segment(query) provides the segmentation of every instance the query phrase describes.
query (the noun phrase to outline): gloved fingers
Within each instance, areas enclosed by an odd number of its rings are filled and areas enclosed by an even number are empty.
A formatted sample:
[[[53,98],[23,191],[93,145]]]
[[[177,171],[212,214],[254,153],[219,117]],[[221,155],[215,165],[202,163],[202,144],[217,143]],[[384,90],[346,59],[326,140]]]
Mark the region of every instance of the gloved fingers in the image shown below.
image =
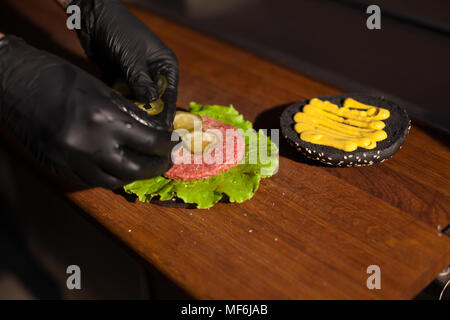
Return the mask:
[[[93,185],[96,186],[101,187],[106,189],[115,190],[125,185],[125,183],[114,176],[110,174],[103,171],[103,170],[99,169],[98,174],[97,172],[96,180]]]
[[[106,172],[105,172],[99,168],[95,177],[95,179],[92,184],[92,185],[112,190],[118,189],[124,185],[124,182],[120,180],[116,177]]]
[[[150,116],[146,116],[145,118],[148,123],[150,123],[151,127],[161,130],[172,131],[173,129],[173,123],[176,110],[176,92],[174,96],[170,91],[166,90],[165,94],[161,97],[164,103],[164,108],[162,112],[156,115]]]
[[[162,175],[166,172],[172,167],[172,163],[170,160],[170,156],[163,157],[155,156],[152,159],[143,166],[139,179],[141,179],[145,177],[153,177]]]
[[[159,115],[155,116],[149,116],[146,112],[142,110],[129,100],[113,91],[111,91],[110,94],[111,102],[118,107],[116,111],[120,114],[117,119],[120,119],[119,126],[120,127],[118,131],[128,133],[133,130],[123,130],[126,129],[133,129],[135,124],[143,125],[147,128],[152,128],[153,130],[164,131],[169,131],[169,127],[158,118]]]
[[[168,83],[168,89],[175,90],[175,92],[178,85],[179,70],[177,58],[174,54],[171,62],[167,64],[165,68],[163,68],[164,72],[165,77],[166,76]]]
[[[150,128],[136,121],[131,122],[117,130],[117,135],[116,137],[122,147],[147,155],[169,156],[173,148],[179,141],[171,141],[172,133],[168,131]]]
[[[166,125],[169,130],[173,130],[173,123],[175,115],[176,109],[177,93],[176,89],[170,89],[168,88],[162,98],[164,102],[165,106],[165,108],[162,113],[161,115],[163,123]]]
[[[167,81],[167,87],[162,97],[164,104],[164,109],[159,115],[147,117],[149,121],[154,123],[156,127],[164,127],[171,131],[172,129],[176,106],[178,77],[178,68],[174,65],[169,64],[158,67],[157,71],[147,72],[143,69],[132,73],[128,80],[129,84],[134,96],[138,101],[145,102],[151,102],[156,100],[159,98],[159,94],[154,78],[157,74],[165,75]]]
[[[127,76],[127,80],[130,87],[135,98],[136,99],[141,102],[150,102],[154,101],[158,99],[158,94],[155,82],[152,79],[148,73],[145,67],[140,68],[135,66],[132,71],[131,70]]]
[[[88,186],[93,187],[102,187],[107,189],[114,190],[124,185],[122,181],[108,172],[105,171],[96,164],[89,163],[85,163],[82,165],[77,167],[77,169],[75,173],[82,182]]]
[[[173,80],[168,81],[168,86],[162,98],[164,102],[164,109],[160,114],[153,116],[144,116],[147,121],[155,128],[164,129],[171,131],[173,127],[173,122],[176,106],[176,87],[173,86]],[[159,95],[156,84],[152,79],[149,74],[144,71],[138,71],[128,81],[134,97],[137,100],[141,102],[151,102],[158,99]],[[159,72],[157,73],[162,74],[169,78],[173,79],[173,72]]]
[[[176,59],[173,65],[172,63],[164,65],[156,72],[165,76],[167,80],[167,87],[162,97],[163,102],[164,100],[164,109],[158,116],[157,114],[156,120],[163,123],[167,126],[169,130],[173,130],[173,122],[175,114],[176,108],[177,95],[178,75],[178,69]]]
[[[137,180],[149,178],[161,175],[171,168],[169,157],[149,156],[124,148],[120,148],[115,154],[103,157],[100,166],[107,172],[119,178],[122,182],[127,183]]]

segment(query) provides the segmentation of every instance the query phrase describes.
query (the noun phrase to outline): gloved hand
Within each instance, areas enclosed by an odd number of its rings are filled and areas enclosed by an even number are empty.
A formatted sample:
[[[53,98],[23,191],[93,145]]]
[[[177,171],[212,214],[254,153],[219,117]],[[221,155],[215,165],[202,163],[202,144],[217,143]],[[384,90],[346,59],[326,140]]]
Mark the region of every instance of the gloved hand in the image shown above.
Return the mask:
[[[134,16],[120,0],[73,0],[70,5],[78,5],[81,10],[81,29],[76,31],[88,57],[95,61],[110,84],[118,77],[126,78],[135,98],[141,102],[151,102],[158,99],[157,89],[154,81],[157,74],[166,75],[168,86],[162,98],[165,104],[165,109],[162,114],[155,116],[155,122],[163,123],[167,127],[172,128],[177,96],[178,72],[178,63],[175,55],[147,26]]]
[[[137,179],[142,179],[160,175],[170,168],[170,152],[175,142],[170,142],[170,131],[151,128],[152,119],[130,101],[118,95],[103,83],[86,72],[56,56],[29,46],[21,39],[11,36],[0,39],[0,120],[6,123],[43,164],[77,181],[92,186],[101,186],[113,189]]]

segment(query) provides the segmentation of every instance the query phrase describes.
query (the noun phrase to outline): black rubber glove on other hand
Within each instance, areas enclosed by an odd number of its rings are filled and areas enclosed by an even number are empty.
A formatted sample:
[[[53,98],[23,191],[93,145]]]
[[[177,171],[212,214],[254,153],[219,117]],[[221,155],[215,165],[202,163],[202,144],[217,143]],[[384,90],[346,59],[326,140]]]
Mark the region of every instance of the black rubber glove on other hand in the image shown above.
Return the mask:
[[[29,46],[19,38],[8,36],[0,40],[0,120],[6,123],[42,163],[59,172],[89,186],[100,186],[113,189],[137,179],[142,179],[160,175],[170,168],[170,153],[174,143],[170,141],[170,131],[151,128],[152,119],[130,101],[118,95],[103,83],[86,72],[56,56]]]
[[[81,10],[81,29],[77,31],[81,43],[87,55],[97,64],[108,81],[114,81],[118,76],[126,79],[136,99],[141,102],[153,102],[159,97],[154,80],[157,74],[165,75],[169,84],[162,98],[165,104],[165,109],[162,114],[155,116],[155,123],[160,122],[171,129],[176,106],[178,77],[178,65],[176,57],[172,51],[166,46],[161,41],[147,26],[134,16],[120,0],[75,0],[70,4],[79,6]]]

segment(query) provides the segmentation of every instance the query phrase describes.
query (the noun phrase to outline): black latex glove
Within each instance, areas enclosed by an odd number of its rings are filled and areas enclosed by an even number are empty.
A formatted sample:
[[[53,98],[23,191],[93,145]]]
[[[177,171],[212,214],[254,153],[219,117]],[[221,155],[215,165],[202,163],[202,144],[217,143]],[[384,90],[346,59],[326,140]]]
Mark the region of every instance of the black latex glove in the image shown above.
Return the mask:
[[[86,72],[56,56],[29,46],[19,38],[8,36],[0,40],[0,119],[7,124],[42,163],[59,172],[91,186],[101,186],[113,189],[134,180],[160,175],[170,168],[169,156],[173,144],[170,140],[170,131],[150,128],[152,119],[130,101],[118,95],[103,83]]]
[[[120,0],[74,0],[70,5],[78,5],[81,10],[81,29],[76,31],[88,57],[94,60],[110,83],[118,76],[126,79],[136,99],[142,102],[151,102],[158,98],[157,89],[153,80],[157,74],[165,75],[168,81],[168,86],[163,97],[165,104],[164,112],[156,116],[154,121],[163,123],[167,127],[172,128],[176,104],[178,77],[178,65],[176,57],[147,26],[134,16]]]

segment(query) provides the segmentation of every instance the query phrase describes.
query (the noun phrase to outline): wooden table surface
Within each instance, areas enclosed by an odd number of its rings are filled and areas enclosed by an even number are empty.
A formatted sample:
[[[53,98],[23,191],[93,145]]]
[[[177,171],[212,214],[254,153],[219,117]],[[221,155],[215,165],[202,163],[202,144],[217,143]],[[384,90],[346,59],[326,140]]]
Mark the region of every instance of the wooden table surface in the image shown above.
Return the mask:
[[[330,168],[307,164],[280,138],[280,167],[275,177],[263,180],[253,199],[242,204],[219,204],[209,210],[193,210],[169,208],[129,201],[125,197],[99,188],[66,193],[67,198],[82,209],[151,264],[196,298],[245,299],[323,298],[372,299],[412,298],[436,277],[439,272],[450,263],[450,238],[439,231],[450,223],[450,154],[447,141],[434,132],[423,130],[414,123],[403,147],[391,160],[367,168]],[[190,101],[208,104],[232,104],[259,128],[279,128],[278,116],[286,104],[312,97],[340,93],[336,89],[214,39],[133,7],[133,12],[153,30],[178,56],[181,68],[178,105],[185,108]],[[49,0],[37,2],[29,0],[9,2],[25,15],[27,20],[49,36],[61,54],[80,64],[85,58],[74,33],[65,29],[65,15]],[[381,290],[369,290],[366,286],[368,265],[378,265],[381,269]]]

